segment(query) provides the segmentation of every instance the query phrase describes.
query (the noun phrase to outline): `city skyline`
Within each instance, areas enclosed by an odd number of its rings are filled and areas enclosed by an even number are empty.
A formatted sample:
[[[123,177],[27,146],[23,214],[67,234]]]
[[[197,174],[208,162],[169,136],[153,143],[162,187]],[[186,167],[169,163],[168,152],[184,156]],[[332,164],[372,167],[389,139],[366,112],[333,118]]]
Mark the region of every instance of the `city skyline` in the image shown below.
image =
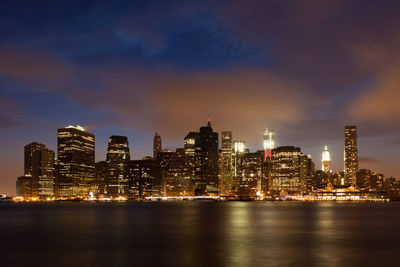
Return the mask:
[[[400,25],[399,1],[351,1],[329,0],[322,5],[317,1],[302,3],[282,1],[252,1],[243,6],[241,1],[171,1],[97,1],[93,2],[71,1],[6,1],[0,3],[2,9],[0,40],[0,192],[12,193],[23,162],[23,147],[33,141],[44,144],[52,150],[56,151],[55,129],[71,124],[84,126],[96,135],[96,161],[105,159],[108,138],[113,135],[127,136],[130,142],[132,158],[138,159],[151,154],[154,132],[160,133],[165,148],[181,147],[185,133],[196,130],[205,118],[211,118],[216,132],[232,131],[235,139],[244,139],[251,151],[259,150],[265,126],[275,130],[277,145],[292,145],[300,148],[315,160],[320,158],[323,145],[329,146],[332,170],[343,168],[343,125],[354,125],[358,126],[359,168],[373,169],[388,176],[399,177],[400,110],[396,100],[400,97],[398,88],[399,42],[398,33],[390,30]]]
[[[232,135],[232,165],[233,171],[235,170],[234,163],[235,165],[234,158],[235,142],[241,144],[239,149],[246,149],[246,153],[251,152],[255,152],[259,151],[264,150],[265,140],[265,133],[269,130],[266,130],[260,134],[260,140],[258,146],[250,147],[246,145],[247,140],[245,140],[242,138],[236,138],[234,132],[230,131]],[[141,160],[145,158],[154,156],[155,143],[159,143],[163,136],[155,132],[153,139],[153,145],[149,149],[149,153],[145,153],[141,155],[134,156],[130,158],[136,160]],[[334,166],[340,166],[336,168],[331,168],[331,171],[336,172],[345,171],[345,157],[343,157],[340,162],[330,161],[330,164]],[[175,151],[175,149],[184,148],[184,139],[180,146],[174,147],[168,145],[163,147],[161,151]],[[95,155],[95,162],[98,163],[107,160],[107,150],[110,148],[107,148],[104,154],[99,157]],[[388,175],[383,171],[377,170],[368,166],[368,164],[364,164],[358,169],[371,169],[382,173],[388,177],[398,177],[394,175]],[[76,130],[81,131],[86,131],[86,129],[79,125],[76,126],[70,125],[64,127],[64,129]],[[303,150],[304,155],[310,155],[312,159],[318,166],[322,164],[322,159],[315,157]],[[320,147],[317,153],[323,154],[327,146],[324,145]],[[293,144],[288,144],[282,145],[276,142],[274,143],[275,147],[281,147],[290,146]],[[115,137],[124,138],[128,138],[130,137],[111,135],[106,141],[110,142],[111,138]],[[48,144],[38,144],[40,145],[44,145],[46,149],[49,149],[53,151],[57,151],[57,148],[48,147]],[[342,152],[345,152],[345,141],[342,145]],[[345,131],[344,138],[342,141],[346,139],[346,127],[354,127],[352,126],[344,127]],[[219,143],[218,149],[222,151],[222,143]],[[93,153],[97,155],[101,153],[94,149]],[[134,149],[135,144],[131,144],[130,150]],[[58,153],[54,153],[57,160]],[[4,192],[9,194],[7,195],[12,195],[13,193]],[[317,170],[322,169],[322,167],[320,168],[316,167]],[[30,143],[35,144],[36,140]],[[208,123],[210,123],[210,119],[208,119]],[[293,145],[296,147],[301,147],[299,146]],[[15,190],[15,184],[13,184],[14,188]],[[13,182],[15,183],[15,179]],[[96,135],[92,133],[91,134]]]
[[[17,196],[39,198],[59,197],[63,198],[108,196],[113,198],[126,197],[139,199],[148,197],[199,196],[219,196],[252,197],[276,194],[286,192],[285,194],[308,194],[321,185],[326,184],[337,186],[359,186],[363,190],[370,188],[374,190],[383,190],[384,186],[384,175],[373,170],[358,168],[357,126],[344,126],[344,169],[332,172],[329,149],[324,145],[321,160],[321,168],[317,169],[311,155],[303,153],[300,147],[290,146],[275,146],[275,132],[270,129],[264,130],[262,150],[250,151],[243,139],[234,139],[231,131],[222,131],[220,143],[218,133],[213,131],[210,118],[206,126],[201,126],[198,132],[189,132],[184,139],[184,148],[176,147],[176,152],[163,148],[161,143],[162,137],[155,132],[153,143],[153,156],[148,155],[140,159],[131,160],[128,137],[114,135],[109,137],[106,160],[95,161],[95,135],[87,131],[81,126],[67,126],[57,130],[58,145],[57,155],[44,144],[33,142],[24,147],[24,175],[19,177],[16,184]],[[392,177],[386,181],[391,184]]]

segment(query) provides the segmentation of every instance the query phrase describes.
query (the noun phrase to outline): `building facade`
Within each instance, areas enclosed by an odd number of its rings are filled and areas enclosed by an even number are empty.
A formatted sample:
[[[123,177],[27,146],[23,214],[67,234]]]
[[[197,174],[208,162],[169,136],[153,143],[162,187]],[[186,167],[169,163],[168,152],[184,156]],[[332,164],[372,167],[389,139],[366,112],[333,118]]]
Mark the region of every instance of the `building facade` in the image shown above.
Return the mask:
[[[208,121],[207,126],[201,127],[199,132],[190,132],[185,138],[185,152],[189,157],[189,158],[192,163],[194,171],[194,191],[196,196],[211,195],[219,195],[219,175],[218,152],[218,133],[213,132],[210,121]]]
[[[90,184],[95,181],[95,135],[86,131],[81,126],[66,126],[68,127],[58,129],[58,142],[57,153],[58,157],[57,162],[56,191],[57,196],[62,197],[81,197],[88,196],[90,188]]]
[[[153,144],[153,158],[156,159],[157,157],[157,153],[161,151],[162,149],[162,141],[161,136],[156,133],[158,132],[156,132],[154,137]]]
[[[45,145],[36,142],[32,142],[24,147],[24,173],[25,177],[31,177],[30,187],[31,189],[31,197],[36,197],[42,199],[54,196],[55,177],[54,156],[54,151],[47,149]]]
[[[105,181],[106,185],[106,192],[108,196],[116,197],[121,196],[128,196],[129,186],[129,173],[130,155],[128,139],[126,136],[111,136],[109,139],[106,159],[107,169],[107,173]]]
[[[221,166],[221,195],[226,196],[230,195],[231,193],[233,184],[232,183],[232,132],[228,131],[223,131],[222,133],[222,137],[221,144],[222,142],[221,161],[222,159]]]
[[[164,196],[164,184],[162,180],[161,166],[156,160],[152,159],[144,159],[140,160],[130,160],[130,173],[129,192],[129,196],[131,199],[144,200],[148,197],[159,197]]]
[[[355,126],[345,126],[345,138],[344,159],[344,163],[345,183],[348,184],[356,184],[356,174],[358,170],[358,160],[357,137],[357,127]]]

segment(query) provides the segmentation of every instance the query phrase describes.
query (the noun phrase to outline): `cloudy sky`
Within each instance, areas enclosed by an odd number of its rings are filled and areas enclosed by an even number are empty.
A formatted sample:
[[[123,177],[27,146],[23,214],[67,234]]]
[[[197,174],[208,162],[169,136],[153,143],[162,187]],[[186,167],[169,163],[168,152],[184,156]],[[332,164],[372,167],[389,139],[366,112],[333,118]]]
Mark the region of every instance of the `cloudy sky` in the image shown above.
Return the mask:
[[[199,129],[210,117],[215,131],[232,130],[235,138],[245,139],[250,150],[262,149],[262,131],[267,126],[275,129],[277,145],[299,145],[303,152],[311,155],[319,168],[323,145],[329,145],[334,171],[343,169],[344,124],[353,124],[359,127],[360,168],[369,168],[391,176],[400,177],[399,151],[400,145],[400,1],[335,0],[269,1],[72,1],[30,1],[2,0],[0,6],[0,192],[15,194],[15,179],[23,173],[23,146],[33,141],[44,143],[51,149],[56,150],[56,129],[71,124],[83,125],[96,135],[96,160],[104,160],[108,137],[115,134],[128,136],[133,158],[139,158],[152,153],[152,139],[156,130],[163,138],[163,147],[172,149],[183,146],[183,139],[187,132]]]

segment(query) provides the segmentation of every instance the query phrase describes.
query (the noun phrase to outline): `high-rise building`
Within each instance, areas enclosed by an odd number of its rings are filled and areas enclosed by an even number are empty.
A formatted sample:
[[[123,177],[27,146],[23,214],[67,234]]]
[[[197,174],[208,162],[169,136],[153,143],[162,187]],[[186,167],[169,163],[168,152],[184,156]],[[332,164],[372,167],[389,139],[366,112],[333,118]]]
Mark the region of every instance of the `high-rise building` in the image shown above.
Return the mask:
[[[68,127],[58,129],[58,158],[56,182],[56,192],[58,197],[78,197],[87,196],[89,193],[90,183],[95,180],[95,135],[86,131],[80,126],[66,126]]]
[[[32,192],[31,187],[32,177],[29,175],[25,175],[17,178],[16,185],[16,196],[21,197],[28,198],[32,196]]]
[[[177,148],[176,152],[168,151],[162,151],[158,153],[157,160],[160,164],[162,172],[163,179],[162,179],[165,183],[165,191],[167,196],[191,196],[194,194],[193,190],[193,186],[191,165],[186,154],[184,148]]]
[[[31,189],[31,196],[34,197],[43,198],[52,197],[54,194],[55,174],[54,161],[54,152],[46,148],[45,144],[41,144],[36,142],[32,142],[24,147],[24,152],[25,156],[24,165],[25,177],[31,177],[30,187]]]
[[[117,197],[123,195],[127,196],[129,187],[129,170],[130,156],[128,138],[125,136],[111,136],[109,139],[106,160],[107,167],[106,184],[107,195],[114,197]]]
[[[237,193],[242,179],[242,171],[243,155],[244,155],[249,152],[245,147],[245,141],[241,140],[237,140],[233,142],[233,146],[232,167],[232,183],[233,191]]]
[[[276,148],[275,147],[275,134],[273,130],[267,129],[264,131],[263,138],[264,156],[264,161],[267,161],[267,158],[271,159],[272,155],[272,149]]]
[[[140,160],[130,160],[130,173],[129,194],[130,198],[143,200],[147,197],[160,197],[165,195],[163,191],[164,187],[162,180],[161,169],[160,164],[156,160],[152,159],[144,159]]]
[[[308,167],[306,163],[308,157],[302,154],[300,148],[291,146],[282,146],[274,149],[272,152],[271,165],[272,163],[271,178],[271,190],[277,192],[284,191],[288,193],[297,193],[306,191],[307,179],[307,172],[306,168]]]
[[[161,151],[162,149],[162,143],[161,136],[158,135],[156,131],[153,142],[153,158],[156,159],[157,157],[157,153]]]
[[[190,132],[185,138],[185,152],[189,157],[189,158],[192,163],[194,171],[194,181],[195,195],[219,195],[219,181],[218,176],[219,172],[218,157],[218,133],[214,132],[213,131],[210,120],[209,119],[207,126],[201,127],[199,132]]]
[[[230,194],[231,193],[232,185],[232,132],[228,131],[223,131],[222,134],[222,147],[221,180],[221,195],[226,196]]]
[[[261,192],[261,181],[263,173],[263,165],[264,155],[257,152],[253,153],[246,153],[242,155],[241,172],[241,176],[238,193],[239,197],[243,197],[248,198],[246,197],[254,198],[258,196]]]
[[[348,184],[356,184],[356,174],[358,170],[358,160],[357,137],[357,127],[355,126],[345,126],[345,140],[344,157],[344,161],[345,169],[344,167],[345,178],[345,182]]]
[[[330,173],[331,171],[331,165],[330,154],[327,146],[324,146],[324,151],[323,149],[321,164],[322,162],[322,171],[327,172],[325,173]]]

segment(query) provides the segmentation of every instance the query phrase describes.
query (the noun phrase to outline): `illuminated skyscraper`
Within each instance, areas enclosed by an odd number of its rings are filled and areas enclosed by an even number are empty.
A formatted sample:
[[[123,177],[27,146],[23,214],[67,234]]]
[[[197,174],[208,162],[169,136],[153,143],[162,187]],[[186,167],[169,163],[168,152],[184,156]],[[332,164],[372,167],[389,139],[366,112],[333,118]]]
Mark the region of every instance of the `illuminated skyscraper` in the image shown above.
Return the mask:
[[[222,178],[221,189],[221,195],[225,196],[229,194],[232,188],[232,132],[228,131],[223,131],[222,134],[222,169],[221,174]]]
[[[357,137],[357,127],[355,126],[345,126],[345,140],[344,157],[344,161],[345,169],[344,167],[345,179],[345,183],[350,184],[356,184],[356,174],[358,170],[358,160]]]
[[[190,132],[185,138],[185,154],[188,156],[194,171],[194,188],[196,195],[219,195],[219,180],[218,173],[219,175],[218,152],[218,134],[212,130],[210,119],[206,126],[201,127],[199,132]]]
[[[80,126],[68,126],[64,128],[58,129],[58,158],[56,184],[56,192],[59,197],[71,197],[88,196],[90,183],[95,180],[95,135],[86,131]]]
[[[128,195],[129,183],[129,166],[130,158],[129,145],[128,140],[126,136],[111,136],[109,140],[106,161],[107,166],[106,185],[107,196],[108,195],[115,197],[122,195]]]
[[[266,129],[264,132],[263,136],[264,142],[263,140],[264,154],[264,161],[268,160],[267,159],[267,158],[271,159],[272,153],[272,149],[276,148],[275,147],[275,134],[273,130]]]
[[[153,142],[153,158],[156,159],[157,157],[157,153],[161,151],[162,149],[162,143],[161,136],[158,135],[156,131]]]
[[[164,189],[161,172],[161,168],[159,163],[155,160],[150,158],[146,158],[141,160],[131,160],[130,163],[130,197],[135,199],[139,199],[143,200],[147,197],[159,197],[163,196],[163,189]]]
[[[55,174],[54,163],[54,152],[46,148],[45,144],[40,144],[36,142],[32,142],[24,147],[25,156],[24,167],[26,177],[31,177],[31,196],[41,198],[52,197],[54,194]]]
[[[329,154],[328,147],[326,146],[324,146],[324,150],[322,154],[322,162],[321,160],[322,166],[322,171],[327,172],[325,173],[330,173],[331,171],[330,152]]]
[[[305,192],[307,189],[307,176],[311,174],[312,166],[309,164],[312,164],[311,158],[306,155],[302,155],[300,148],[291,146],[282,146],[275,148],[272,152],[272,156],[271,161],[272,165],[271,176],[271,190],[277,192],[284,191],[288,193],[292,193]]]
[[[233,187],[237,194],[242,178],[242,171],[243,155],[247,153],[248,151],[245,147],[245,141],[241,140],[237,140],[233,142],[233,147],[232,168],[232,181]]]

